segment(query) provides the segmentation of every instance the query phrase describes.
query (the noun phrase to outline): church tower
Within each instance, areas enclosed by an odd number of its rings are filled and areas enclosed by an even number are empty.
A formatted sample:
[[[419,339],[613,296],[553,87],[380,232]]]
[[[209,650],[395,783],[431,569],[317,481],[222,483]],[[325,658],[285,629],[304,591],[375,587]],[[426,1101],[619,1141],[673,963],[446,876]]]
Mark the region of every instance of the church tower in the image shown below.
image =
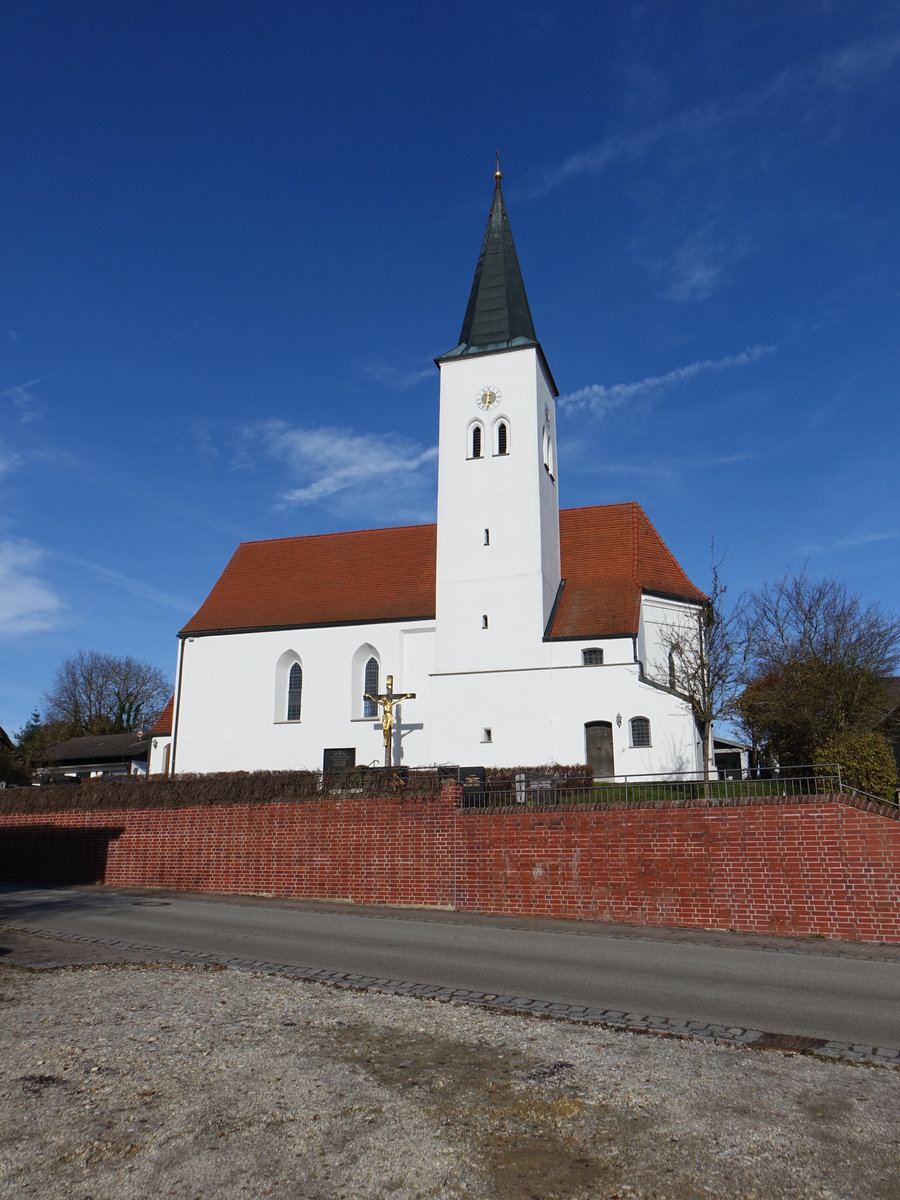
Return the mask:
[[[436,598],[436,674],[503,670],[544,664],[543,641],[560,585],[560,556],[555,401],[558,391],[536,336],[504,201],[498,161],[493,198],[458,345],[435,360],[440,368],[440,399]]]

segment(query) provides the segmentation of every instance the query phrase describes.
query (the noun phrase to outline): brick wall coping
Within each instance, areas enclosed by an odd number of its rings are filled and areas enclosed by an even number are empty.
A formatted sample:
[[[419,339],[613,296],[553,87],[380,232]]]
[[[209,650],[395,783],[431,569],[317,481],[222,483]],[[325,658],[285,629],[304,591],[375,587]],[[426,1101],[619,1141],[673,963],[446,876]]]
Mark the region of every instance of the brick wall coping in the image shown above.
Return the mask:
[[[179,805],[115,806],[80,807],[70,801],[77,798],[68,793],[65,798],[71,802],[64,806],[0,810],[0,826],[5,817],[68,815],[77,817],[104,813],[178,811],[194,808],[217,809],[237,808],[260,809],[276,805],[305,804],[322,801],[334,804],[376,803],[400,806],[425,804],[437,800],[452,801],[462,815],[476,820],[485,815],[500,816],[527,813],[560,817],[569,814],[617,812],[635,810],[708,810],[805,805],[818,803],[839,804],[900,822],[900,807],[863,796],[840,793],[789,795],[763,795],[748,797],[709,797],[620,800],[608,803],[524,805],[510,804],[462,807],[462,786],[454,782],[446,785],[440,796],[409,796],[387,795],[381,797],[348,795],[276,797],[268,801],[240,801],[223,804],[208,803]]]
[[[627,810],[664,810],[715,809],[781,806],[822,803],[840,804],[887,817],[894,820],[900,820],[900,806],[846,793],[814,793],[795,795],[763,795],[751,797],[721,797],[678,799],[672,798],[653,800],[648,799],[624,800],[607,803],[589,803],[581,805],[556,804],[519,806],[514,802],[503,806],[469,807],[464,812],[477,816],[484,813],[512,813],[524,811],[559,815],[566,812],[593,812],[597,813]]]

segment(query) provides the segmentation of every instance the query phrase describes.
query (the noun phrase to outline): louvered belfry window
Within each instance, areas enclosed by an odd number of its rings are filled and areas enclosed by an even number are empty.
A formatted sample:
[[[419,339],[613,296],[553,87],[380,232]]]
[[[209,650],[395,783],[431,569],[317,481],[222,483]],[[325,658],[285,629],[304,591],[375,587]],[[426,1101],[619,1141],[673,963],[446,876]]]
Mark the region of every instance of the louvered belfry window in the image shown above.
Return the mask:
[[[501,422],[498,427],[497,436],[497,451],[498,455],[506,455],[508,451],[508,430],[505,422]]]
[[[479,425],[475,425],[472,430],[472,452],[471,457],[475,459],[481,458],[482,454],[482,430]]]

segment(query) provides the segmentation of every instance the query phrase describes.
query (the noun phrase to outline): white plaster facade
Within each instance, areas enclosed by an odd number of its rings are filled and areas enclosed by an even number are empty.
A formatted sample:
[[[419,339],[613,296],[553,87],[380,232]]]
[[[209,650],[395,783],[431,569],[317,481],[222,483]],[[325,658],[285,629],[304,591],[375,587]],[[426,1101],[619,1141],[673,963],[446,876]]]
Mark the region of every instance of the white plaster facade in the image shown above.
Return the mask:
[[[170,773],[172,746],[172,739],[171,735],[163,736],[158,736],[152,738],[148,764],[148,773],[165,775]]]
[[[378,765],[384,760],[380,719],[361,716],[363,688],[354,662],[361,647],[381,662],[381,687],[386,673],[394,674],[394,690],[416,692],[416,698],[398,705],[392,760],[398,765],[425,766],[435,762],[493,766],[586,762],[585,724],[600,720],[611,724],[616,775],[698,770],[700,763],[699,739],[686,702],[666,690],[643,681],[630,638],[553,642],[531,639],[536,663],[510,668],[435,673],[435,624],[423,622],[412,625],[387,623],[363,627],[239,633],[185,639],[176,688],[181,700],[176,712],[177,772],[321,768],[324,748],[354,747],[357,763]],[[288,722],[275,708],[284,702],[285,688],[277,668],[286,653],[302,664],[301,719]],[[651,745],[646,748],[632,745],[632,722],[637,716],[650,720]],[[162,755],[169,738],[151,747],[151,774],[162,769]],[[603,650],[603,665],[583,665],[583,650]]]

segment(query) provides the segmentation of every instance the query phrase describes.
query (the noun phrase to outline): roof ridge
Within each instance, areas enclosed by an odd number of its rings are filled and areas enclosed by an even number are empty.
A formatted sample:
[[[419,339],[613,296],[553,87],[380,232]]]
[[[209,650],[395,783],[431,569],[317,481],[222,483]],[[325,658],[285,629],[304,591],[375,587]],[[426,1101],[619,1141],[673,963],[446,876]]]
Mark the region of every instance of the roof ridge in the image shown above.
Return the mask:
[[[239,547],[329,538],[417,529],[436,529],[436,522],[419,522],[402,525],[377,527],[338,531],[326,531],[314,533],[286,535],[280,537],[251,539],[237,543]],[[579,505],[559,509],[560,513],[592,512],[602,510],[624,509],[632,506],[637,502],[629,501],[627,502],[614,502],[591,505]]]
[[[627,508],[632,502],[611,502],[611,503],[588,505],[581,505],[560,509],[560,513],[564,512],[569,513],[596,511],[602,509],[609,510],[619,508]]]
[[[350,530],[290,535],[273,538],[262,538],[239,542],[238,547],[307,540],[342,537],[364,534],[372,534],[384,532],[392,532],[408,529],[436,529],[436,522],[422,522],[414,524],[365,528]]]

